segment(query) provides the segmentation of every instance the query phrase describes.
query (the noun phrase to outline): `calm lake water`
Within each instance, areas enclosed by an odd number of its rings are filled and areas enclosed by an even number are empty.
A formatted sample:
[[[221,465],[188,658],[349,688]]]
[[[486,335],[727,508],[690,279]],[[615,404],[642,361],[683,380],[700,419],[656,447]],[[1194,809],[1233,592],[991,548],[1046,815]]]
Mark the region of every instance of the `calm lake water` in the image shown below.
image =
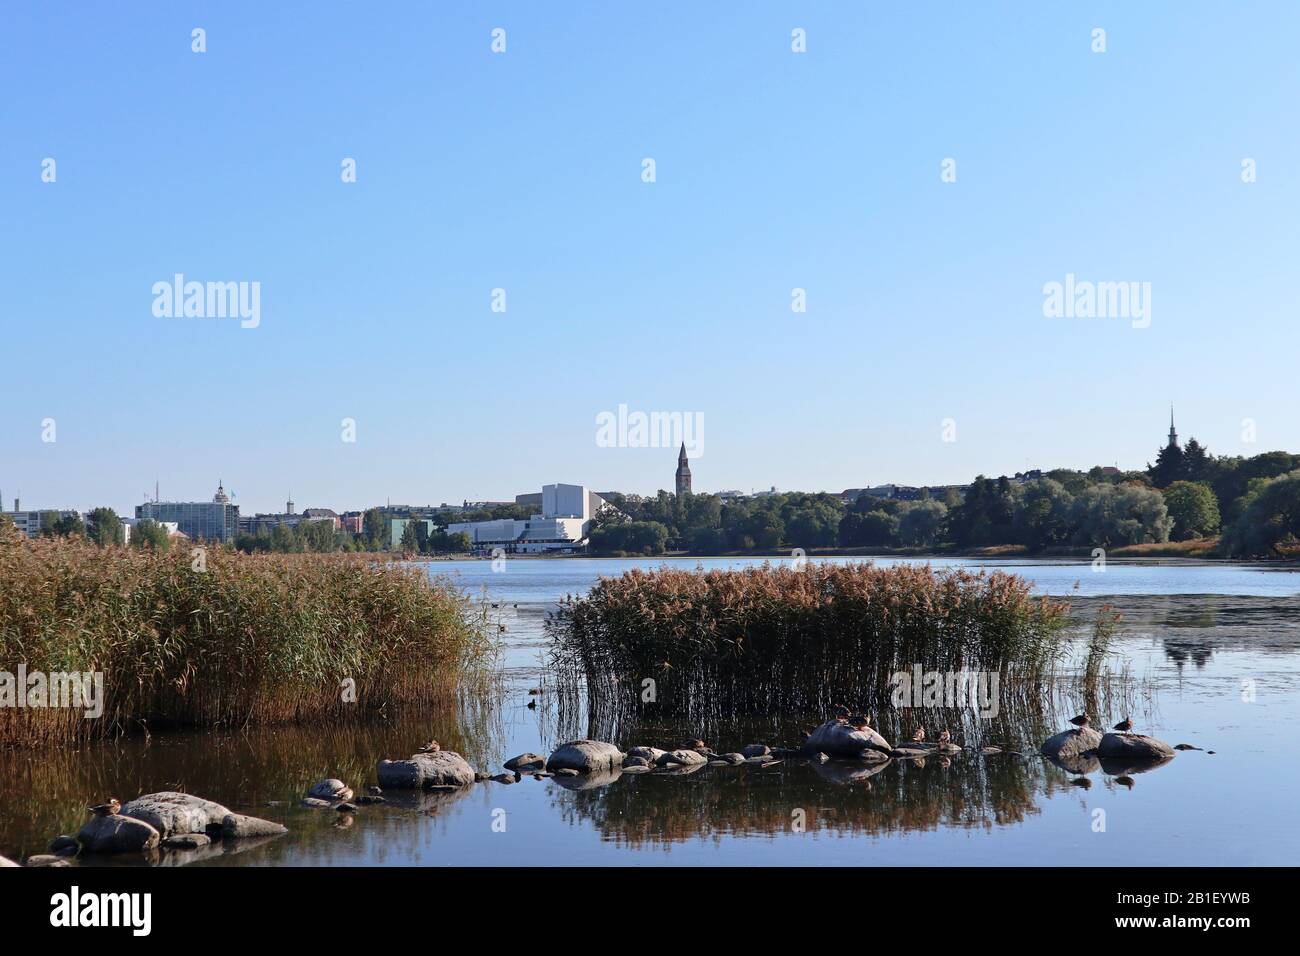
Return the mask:
[[[627,775],[585,790],[583,780],[525,778],[517,784],[483,783],[451,797],[435,795],[361,809],[346,829],[332,812],[298,807],[309,785],[321,777],[339,776],[360,791],[373,782],[377,759],[404,757],[431,735],[490,773],[516,752],[547,751],[561,740],[594,732],[584,715],[544,692],[536,710],[527,708],[530,687],[546,687],[544,618],[558,600],[585,592],[598,577],[660,560],[520,559],[495,574],[489,561],[436,562],[428,570],[491,602],[505,627],[500,692],[447,713],[415,714],[343,728],[305,726],[220,734],[174,733],[86,746],[76,751],[0,752],[0,854],[16,858],[43,851],[57,833],[76,833],[89,801],[178,788],[288,825],[285,837],[148,860],[96,860],[85,863],[186,865],[881,864],[1209,865],[1294,864],[1300,852],[1294,800],[1300,790],[1295,725],[1300,716],[1300,572],[1211,563],[1111,562],[1098,574],[1088,562],[933,560],[932,564],[1005,569],[1023,575],[1042,593],[1069,598],[1081,622],[1107,602],[1125,614],[1112,664],[1128,669],[1127,702],[1112,700],[1100,718],[1112,724],[1130,712],[1140,732],[1199,747],[1148,773],[1072,775],[1035,756],[1038,743],[1077,710],[1066,690],[1043,712],[1009,714],[992,722],[954,721],[960,743],[997,742],[1024,753],[890,764],[869,772],[854,764],[788,761],[769,767],[706,768],[687,775]],[[665,745],[697,732],[720,752],[750,743],[793,744],[815,715],[774,714],[702,728],[666,723],[627,728],[615,743]],[[880,715],[888,737],[912,728],[911,716]],[[713,568],[753,562],[693,559],[672,563]]]

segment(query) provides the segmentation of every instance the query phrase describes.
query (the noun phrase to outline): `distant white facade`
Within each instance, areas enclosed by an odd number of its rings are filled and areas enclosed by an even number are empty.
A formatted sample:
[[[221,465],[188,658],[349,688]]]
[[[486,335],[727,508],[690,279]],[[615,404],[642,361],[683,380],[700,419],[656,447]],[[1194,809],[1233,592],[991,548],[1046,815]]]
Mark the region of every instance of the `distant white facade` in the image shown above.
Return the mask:
[[[453,523],[448,525],[447,534],[466,533],[474,550],[489,551],[500,549],[507,553],[541,553],[551,551],[570,551],[585,547],[592,517],[608,503],[603,498],[581,485],[552,484],[542,488],[542,511],[525,520],[515,519]]]

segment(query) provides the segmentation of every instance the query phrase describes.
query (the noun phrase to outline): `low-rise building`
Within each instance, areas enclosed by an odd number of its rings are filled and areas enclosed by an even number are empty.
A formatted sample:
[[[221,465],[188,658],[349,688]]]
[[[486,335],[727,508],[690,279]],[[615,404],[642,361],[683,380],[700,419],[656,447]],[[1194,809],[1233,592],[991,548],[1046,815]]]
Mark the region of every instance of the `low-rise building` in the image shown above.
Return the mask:
[[[473,549],[480,552],[489,552],[499,549],[507,553],[534,553],[576,551],[586,546],[591,520],[598,511],[609,506],[604,499],[584,486],[564,484],[545,485],[540,494],[541,511],[527,519],[504,519],[488,521],[450,523],[447,528],[447,534],[464,533],[469,536]],[[516,504],[526,504],[533,496],[517,496]]]

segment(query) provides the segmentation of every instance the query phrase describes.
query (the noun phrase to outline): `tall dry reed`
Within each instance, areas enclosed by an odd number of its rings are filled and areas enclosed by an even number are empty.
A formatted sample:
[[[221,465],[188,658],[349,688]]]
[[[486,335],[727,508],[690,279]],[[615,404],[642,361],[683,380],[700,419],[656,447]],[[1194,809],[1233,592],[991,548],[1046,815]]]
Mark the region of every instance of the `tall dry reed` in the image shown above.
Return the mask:
[[[451,585],[431,583],[424,571],[342,555],[243,555],[209,547],[204,570],[197,570],[189,549],[175,548],[166,554],[96,546],[78,538],[28,541],[0,528],[0,670],[103,672],[105,698],[102,718],[86,721],[80,709],[0,707],[0,743],[32,744],[162,725],[238,726],[306,719],[344,719],[386,707],[447,699],[464,679],[480,675],[495,650],[484,614]],[[355,701],[347,701],[344,683],[355,683]]]
[[[732,571],[632,570],[619,577],[601,579],[586,597],[562,606],[549,623],[559,673],[584,681],[594,706],[610,699],[644,711],[650,688],[655,710],[706,715],[711,708],[739,712],[770,712],[777,708],[817,711],[836,701],[887,706],[892,675],[920,664],[925,670],[997,672],[1004,682],[1044,676],[1062,655],[1068,606],[1031,595],[1028,583],[1015,575],[911,566],[880,568],[870,564],[810,564],[802,570],[767,565]]]

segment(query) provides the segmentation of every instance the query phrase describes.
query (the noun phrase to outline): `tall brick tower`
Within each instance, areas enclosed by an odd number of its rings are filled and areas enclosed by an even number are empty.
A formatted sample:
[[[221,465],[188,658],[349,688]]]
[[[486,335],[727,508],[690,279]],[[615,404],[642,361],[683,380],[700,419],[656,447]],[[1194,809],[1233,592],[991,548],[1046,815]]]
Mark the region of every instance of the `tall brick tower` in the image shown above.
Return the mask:
[[[689,467],[687,454],[684,442],[682,442],[675,479],[676,495],[691,494],[691,473]]]

